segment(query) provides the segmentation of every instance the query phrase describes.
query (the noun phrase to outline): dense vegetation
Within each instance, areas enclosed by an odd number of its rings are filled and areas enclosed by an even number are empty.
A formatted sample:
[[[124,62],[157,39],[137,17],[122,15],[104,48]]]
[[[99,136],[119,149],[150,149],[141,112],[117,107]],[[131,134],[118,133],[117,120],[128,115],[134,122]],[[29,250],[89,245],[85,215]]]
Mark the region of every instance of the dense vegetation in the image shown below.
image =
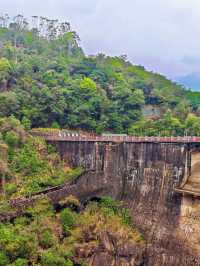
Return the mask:
[[[0,224],[0,266],[26,266],[30,265],[35,266],[81,266],[88,265],[90,259],[94,252],[101,247],[100,239],[102,234],[108,232],[120,243],[144,247],[145,243],[142,236],[132,224],[129,212],[121,203],[115,201],[110,198],[102,198],[99,203],[94,202],[83,206],[77,199],[72,196],[67,197],[54,205],[49,201],[47,197],[43,196],[31,202],[29,207],[24,208],[18,213],[17,217]],[[53,146],[47,144],[41,139],[31,137],[20,123],[15,117],[11,116],[6,118],[0,118],[0,216],[7,216],[16,213],[17,209],[9,205],[9,199],[26,196],[30,196],[34,193],[46,188],[62,184],[68,182],[82,172],[82,168],[71,169],[64,164]]]
[[[71,169],[66,166],[53,146],[48,145],[39,138],[33,138],[28,133],[29,128],[66,128],[76,130],[92,131],[99,134],[103,132],[126,133],[136,135],[159,135],[163,136],[178,135],[200,135],[200,93],[187,90],[162,76],[145,70],[142,66],[132,65],[125,56],[111,57],[101,54],[94,56],[86,56],[79,45],[80,39],[67,22],[62,23],[42,17],[32,17],[32,23],[28,23],[24,16],[19,15],[12,20],[7,15],[0,18],[0,202],[0,215],[11,212],[16,210],[11,210],[7,200],[19,197],[30,196],[34,193],[50,187],[60,185],[70,181],[82,172],[81,168]],[[19,266],[33,265],[38,266],[77,266],[88,265],[89,254],[102,247],[101,238],[102,233],[109,232],[117,242],[126,245],[136,243],[143,246],[145,242],[140,234],[132,224],[129,212],[121,203],[114,201],[110,198],[104,198],[97,202],[82,206],[78,199],[71,196],[59,202],[56,206],[49,202],[47,198],[40,198],[31,206],[25,209],[20,216],[6,223],[0,223],[0,265]]]
[[[89,204],[83,211],[73,211],[80,209],[80,203],[76,198],[70,197],[60,204],[61,211],[57,212],[49,201],[44,198],[36,201],[34,205],[26,209],[23,216],[17,218],[12,222],[0,224],[0,266],[26,266],[30,265],[45,266],[81,266],[88,265],[88,260],[91,256],[85,255],[77,255],[77,250],[85,250],[87,255],[90,248],[93,250],[98,248],[100,234],[107,231],[120,241],[126,244],[130,243],[144,246],[144,241],[142,236],[133,226],[130,221],[129,212],[118,203],[109,198],[102,199],[100,203]],[[90,235],[90,240],[86,239],[88,234]]]
[[[82,169],[79,168],[71,169],[64,164],[53,146],[48,145],[40,139],[31,137],[24,129],[18,120],[13,117],[0,119],[0,200],[4,199],[15,198],[21,196],[26,196],[42,190],[46,188],[63,184],[69,181],[81,173]]]
[[[32,17],[32,23],[28,23],[24,17],[19,15],[12,20],[5,16],[0,18],[0,117],[7,117],[13,115],[20,120],[27,129],[31,127],[57,127],[79,129],[100,133],[107,131],[118,133],[128,133],[136,135],[176,135],[191,134],[200,135],[200,120],[197,115],[200,108],[200,93],[188,91],[160,75],[147,71],[141,66],[132,65],[125,56],[111,57],[101,54],[94,56],[85,56],[79,45],[79,37],[71,28],[69,23],[60,23],[56,20],[51,20],[41,17]],[[149,107],[156,110],[156,114],[149,111]]]

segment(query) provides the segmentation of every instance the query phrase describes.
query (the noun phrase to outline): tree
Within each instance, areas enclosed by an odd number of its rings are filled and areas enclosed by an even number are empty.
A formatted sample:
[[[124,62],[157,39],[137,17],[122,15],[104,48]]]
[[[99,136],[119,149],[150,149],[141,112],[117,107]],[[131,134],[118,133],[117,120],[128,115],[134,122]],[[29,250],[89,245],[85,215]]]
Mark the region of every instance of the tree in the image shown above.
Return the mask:
[[[189,113],[186,119],[185,124],[185,128],[187,135],[194,136],[192,135],[200,136],[200,117],[196,116],[195,114]]]
[[[75,223],[76,219],[75,215],[71,210],[66,208],[67,209],[64,209],[61,213],[61,221],[63,228],[64,233],[68,234],[70,229],[72,228]]]
[[[92,79],[84,77],[84,78],[80,83],[80,88],[86,90],[96,91],[96,85],[94,81]]]
[[[174,117],[171,110],[167,110],[167,111],[164,115],[162,119],[161,119],[157,122],[157,126],[159,131],[162,136],[178,136],[183,134],[184,125],[182,125],[178,118]]]

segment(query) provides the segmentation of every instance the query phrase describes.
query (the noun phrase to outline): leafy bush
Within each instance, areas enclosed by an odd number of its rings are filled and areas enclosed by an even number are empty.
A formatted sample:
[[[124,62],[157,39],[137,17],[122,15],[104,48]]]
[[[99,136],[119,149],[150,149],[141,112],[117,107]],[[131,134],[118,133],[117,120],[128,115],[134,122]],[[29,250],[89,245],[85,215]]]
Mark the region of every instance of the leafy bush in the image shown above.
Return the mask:
[[[114,200],[110,197],[103,197],[100,202],[100,205],[104,212],[109,215],[117,215],[122,218],[123,223],[129,225],[132,223],[131,218],[130,211],[126,208],[123,207],[121,203]]]
[[[19,258],[12,263],[7,266],[28,266],[29,264],[28,265],[28,260],[27,259]]]
[[[121,217],[124,224],[131,225],[132,224],[132,220],[130,212],[130,210],[125,208],[122,208],[120,211],[119,216]]]
[[[72,195],[69,196],[64,199],[60,201],[59,200],[59,204],[62,206],[65,206],[71,209],[80,209],[81,205],[80,201],[75,197]]]
[[[0,266],[3,266],[8,265],[9,261],[8,257],[6,255],[3,251],[0,251]]]
[[[42,232],[39,238],[40,238],[40,242],[39,240],[41,246],[44,248],[49,248],[53,246],[54,242],[54,238],[52,232],[49,230],[44,230],[46,231]]]
[[[5,136],[4,138],[6,143],[11,147],[16,147],[19,143],[20,140],[19,137],[16,132],[12,131],[8,131],[5,135]]]
[[[5,58],[1,58],[0,61],[0,72],[8,71],[11,67],[9,61]]]
[[[60,124],[59,126],[58,122],[54,121],[51,126],[52,128],[56,129],[60,129]]]
[[[34,147],[35,146],[31,143],[26,143],[20,151],[19,153],[15,154],[15,156],[13,159],[12,166],[16,172],[24,172],[27,174],[31,174],[39,172],[45,167],[45,162],[40,159],[39,154]]]
[[[0,205],[0,214],[5,214],[11,212],[13,208],[12,208],[8,202],[2,202]]]
[[[58,256],[55,252],[47,251],[43,253],[41,257],[41,265],[44,266],[66,266],[66,260],[62,257]]]
[[[47,147],[48,154],[53,154],[57,152],[55,151],[57,151],[55,146],[50,144],[48,144]]]
[[[22,120],[22,124],[26,130],[29,130],[31,127],[31,122],[29,118],[28,120],[28,118],[24,116]]]
[[[74,265],[72,261],[69,259],[68,258],[65,264],[65,266],[73,266]]]
[[[68,234],[70,229],[72,228],[76,221],[76,217],[75,213],[74,213],[69,209],[68,208],[64,209],[61,213],[61,221],[63,228],[64,233]]]
[[[10,196],[17,191],[17,185],[12,183],[9,183],[5,184],[4,188],[7,195]]]
[[[35,201],[33,205],[34,206],[29,207],[26,209],[26,213],[35,218],[41,216],[50,216],[50,217],[54,215],[53,207],[49,200],[50,199],[43,197],[45,198],[40,198],[36,200]]]
[[[110,210],[111,213],[116,214],[117,214],[120,206],[120,203],[114,200],[110,197],[103,197],[100,202],[101,207],[104,207],[102,208]]]
[[[11,225],[7,226],[2,224],[1,226],[0,224],[0,234],[1,236],[0,241],[0,245],[1,247],[6,253],[10,259],[10,260],[14,260],[18,258],[28,258],[31,253],[34,252],[32,240],[34,239],[30,238],[29,234],[24,234],[23,232],[19,233],[18,231],[15,231],[15,227]]]

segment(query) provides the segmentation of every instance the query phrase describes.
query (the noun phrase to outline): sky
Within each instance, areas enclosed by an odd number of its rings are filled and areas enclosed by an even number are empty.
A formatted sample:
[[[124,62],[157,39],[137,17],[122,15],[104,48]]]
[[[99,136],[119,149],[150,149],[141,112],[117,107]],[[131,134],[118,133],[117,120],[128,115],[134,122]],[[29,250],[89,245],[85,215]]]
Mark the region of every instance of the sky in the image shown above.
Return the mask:
[[[20,13],[27,17],[34,15],[40,15],[58,19],[70,22],[73,29],[77,31],[81,39],[81,45],[87,54],[92,54],[103,53],[111,55],[122,55],[126,54],[131,62],[142,65],[149,70],[163,74],[170,78],[174,79],[195,73],[200,73],[200,0],[0,0],[0,14],[8,13],[12,16]]]

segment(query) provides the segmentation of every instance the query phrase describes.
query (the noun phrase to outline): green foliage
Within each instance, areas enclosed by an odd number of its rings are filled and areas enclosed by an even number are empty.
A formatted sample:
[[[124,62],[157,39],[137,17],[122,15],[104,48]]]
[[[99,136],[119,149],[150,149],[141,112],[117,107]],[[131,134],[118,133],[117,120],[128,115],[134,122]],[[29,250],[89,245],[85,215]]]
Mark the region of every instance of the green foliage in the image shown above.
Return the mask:
[[[20,141],[19,137],[15,131],[10,131],[6,133],[4,139],[7,144],[11,147],[13,148],[14,147],[18,146],[18,145]]]
[[[8,257],[6,256],[5,252],[1,251],[0,252],[0,266],[3,266],[8,265],[9,261]]]
[[[31,122],[29,118],[28,120],[28,118],[24,116],[22,120],[22,124],[26,130],[29,130],[31,127]]]
[[[65,264],[65,266],[73,266],[74,265],[72,261],[69,259],[68,258]]]
[[[88,78],[85,77],[81,82],[80,84],[80,88],[83,89],[87,90],[96,91],[96,85],[94,81],[92,79]]]
[[[59,126],[58,122],[55,121],[53,122],[51,127],[55,129],[60,129],[60,124]]]
[[[17,172],[21,172],[22,171],[26,173],[27,174],[37,173],[41,171],[43,169],[45,162],[40,160],[39,153],[34,148],[33,143],[26,143],[20,151],[20,153],[16,153],[12,164],[13,169]]]
[[[19,258],[18,259],[13,262],[14,263],[9,264],[9,266],[28,266],[29,264],[28,265],[28,260],[27,259]]]
[[[46,198],[41,198],[35,201],[33,206],[32,207],[28,207],[26,210],[27,213],[33,217],[48,216],[50,216],[54,214],[52,205],[50,203],[48,199]]]
[[[8,71],[11,67],[10,63],[9,62],[6,58],[0,58],[0,72]]]
[[[102,207],[111,211],[111,213],[116,214],[117,214],[120,206],[120,203],[116,201],[115,201],[110,197],[103,197],[100,202],[101,206]]]
[[[159,120],[157,124],[158,126],[158,130],[160,131],[161,135],[166,136],[182,135],[183,133],[183,127],[181,123],[178,118],[174,117],[171,111],[172,110],[167,110],[167,111],[164,115],[162,119]]]
[[[55,146],[47,145],[44,140],[34,137],[36,138],[31,137],[24,129],[19,120],[12,116],[7,118],[0,118],[0,172],[3,176],[5,180],[3,183],[3,188],[0,193],[0,199],[28,195],[38,192],[49,187],[61,185],[72,180],[74,178],[78,176],[82,173],[83,169],[78,167],[74,169],[69,168],[61,159],[57,151]]]
[[[41,265],[44,266],[66,266],[66,262],[64,258],[59,256],[54,252],[48,251],[47,251],[43,253],[41,257]]]
[[[186,126],[186,129],[187,135],[191,135],[189,136],[195,135],[200,136],[200,117],[196,116],[195,114],[189,113],[187,117],[185,122]]]
[[[131,225],[132,223],[132,218],[130,212],[130,210],[126,208],[121,208],[119,215],[122,219],[123,223],[127,225]]]
[[[40,237],[40,244],[42,248],[49,248],[53,246],[54,244],[54,238],[52,232],[50,230],[46,230],[43,232],[42,233]]]
[[[131,225],[131,217],[130,213],[128,209],[123,207],[121,203],[121,202],[116,201],[114,200],[110,197],[103,197],[100,202],[100,205],[103,211],[108,215],[118,215],[122,220],[124,224]]]
[[[18,229],[16,228],[12,225],[5,225],[1,224],[0,227],[0,235],[1,233],[0,244],[1,248],[5,251],[11,261],[12,261],[18,258],[26,258],[34,252],[33,246],[34,241],[33,237],[29,235],[22,232],[19,233]]]
[[[12,209],[8,202],[2,202],[0,205],[0,214],[4,214],[8,213],[12,211]]]
[[[92,246],[97,246],[99,235],[103,232],[110,232],[123,242],[127,244],[127,241],[134,241],[138,243],[144,243],[140,234],[132,225],[129,213],[127,209],[123,208],[121,203],[117,202],[107,196],[101,200],[100,204],[96,203],[92,203],[79,213],[72,212],[70,209],[66,208],[56,213],[51,202],[45,198],[39,198],[29,207],[24,210],[26,215],[17,218],[11,223],[0,224],[0,265],[19,266],[37,265],[44,266],[73,266],[73,259],[77,259],[75,251],[77,246],[92,244]],[[78,200],[70,196],[67,201],[71,204]],[[88,242],[84,237],[88,234],[93,236],[92,240]],[[81,265],[85,265],[85,256],[77,262]]]
[[[21,120],[26,130],[32,127],[47,127],[81,129],[88,131],[93,131],[99,134],[105,131],[120,133],[155,135],[183,135],[186,129],[185,120],[189,112],[200,112],[200,93],[188,91],[160,75],[146,71],[144,67],[132,65],[125,56],[111,57],[101,54],[89,57],[85,56],[79,46],[79,37],[70,27],[70,23],[62,23],[44,18],[33,18],[41,22],[39,29],[25,23],[26,19],[18,15],[16,20],[6,28],[0,28],[1,55],[0,64],[0,117],[14,115]],[[161,112],[160,117],[150,117],[142,115],[142,109],[145,104],[160,108]],[[172,126],[163,131],[166,121],[164,115],[170,109]],[[196,126],[192,133],[199,135],[199,130]],[[147,120],[149,127],[142,123]]]
[[[14,193],[17,192],[17,185],[12,183],[8,183],[4,185],[6,186],[4,187],[6,195],[10,196]]]
[[[65,206],[66,206],[71,209],[75,208],[78,209],[81,207],[81,204],[79,200],[75,197],[71,195],[67,197],[59,202],[59,203],[62,207]]]
[[[61,221],[63,228],[64,232],[67,234],[68,234],[70,229],[72,228],[76,221],[76,217],[75,213],[74,213],[69,209],[68,208],[64,209],[61,213]]]

